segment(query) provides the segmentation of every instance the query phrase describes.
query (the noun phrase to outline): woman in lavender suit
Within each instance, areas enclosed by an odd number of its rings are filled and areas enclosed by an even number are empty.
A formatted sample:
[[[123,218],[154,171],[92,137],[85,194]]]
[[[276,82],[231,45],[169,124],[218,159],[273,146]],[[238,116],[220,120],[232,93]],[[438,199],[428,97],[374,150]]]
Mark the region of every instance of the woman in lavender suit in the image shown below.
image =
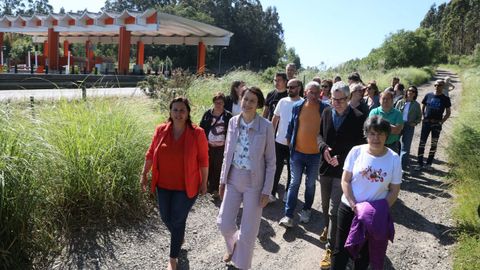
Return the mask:
[[[272,189],[276,163],[273,126],[270,122],[257,114],[256,110],[264,106],[264,98],[261,90],[255,87],[247,88],[242,94],[241,103],[241,113],[230,120],[225,145],[224,157],[220,179],[219,196],[223,199],[217,219],[217,223],[226,243],[227,251],[223,258],[225,262],[232,262],[238,269],[251,269],[254,245],[259,229],[263,207],[267,205]],[[241,204],[243,204],[243,208],[240,229],[236,224],[237,215]]]

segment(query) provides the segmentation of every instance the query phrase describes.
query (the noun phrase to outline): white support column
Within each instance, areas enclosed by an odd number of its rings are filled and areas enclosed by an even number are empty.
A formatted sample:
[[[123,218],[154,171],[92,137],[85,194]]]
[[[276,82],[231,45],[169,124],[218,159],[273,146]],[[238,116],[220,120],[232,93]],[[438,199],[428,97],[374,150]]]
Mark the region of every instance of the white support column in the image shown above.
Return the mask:
[[[70,71],[70,51],[68,51],[67,58],[67,65],[65,74],[68,75]]]

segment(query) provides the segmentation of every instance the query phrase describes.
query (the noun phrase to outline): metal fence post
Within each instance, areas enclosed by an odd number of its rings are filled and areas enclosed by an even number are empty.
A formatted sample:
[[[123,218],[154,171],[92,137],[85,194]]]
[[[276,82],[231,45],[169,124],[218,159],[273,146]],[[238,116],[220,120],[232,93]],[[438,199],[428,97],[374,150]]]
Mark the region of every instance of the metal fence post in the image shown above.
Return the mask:
[[[82,98],[85,102],[87,98],[86,91],[86,87],[84,82],[82,85]]]

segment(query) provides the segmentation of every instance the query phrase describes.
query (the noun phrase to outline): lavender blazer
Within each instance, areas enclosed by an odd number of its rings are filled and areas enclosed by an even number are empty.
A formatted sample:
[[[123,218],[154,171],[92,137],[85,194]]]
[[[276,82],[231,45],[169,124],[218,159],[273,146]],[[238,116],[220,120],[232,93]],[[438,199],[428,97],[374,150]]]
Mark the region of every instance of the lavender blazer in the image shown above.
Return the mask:
[[[250,146],[249,153],[250,154],[251,178],[255,188],[261,191],[262,194],[270,195],[273,187],[274,176],[276,164],[275,146],[274,139],[274,133],[272,123],[257,114],[254,119],[251,127],[248,132],[249,142]],[[224,156],[221,172],[220,180],[220,184],[227,184],[229,172],[231,167],[235,150],[240,128],[240,115],[230,118],[225,145]]]

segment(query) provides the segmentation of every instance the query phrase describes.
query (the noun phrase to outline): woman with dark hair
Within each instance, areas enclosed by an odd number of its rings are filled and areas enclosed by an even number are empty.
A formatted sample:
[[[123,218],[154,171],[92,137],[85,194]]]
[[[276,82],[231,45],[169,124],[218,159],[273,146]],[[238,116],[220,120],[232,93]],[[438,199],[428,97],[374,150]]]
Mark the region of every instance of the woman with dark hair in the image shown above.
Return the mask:
[[[177,261],[184,238],[186,221],[188,214],[196,199],[198,194],[205,194],[207,189],[208,169],[208,143],[203,129],[194,125],[191,121],[190,113],[191,109],[188,99],[181,96],[170,101],[170,114],[167,122],[159,125],[155,130],[152,142],[146,154],[144,166],[140,181],[141,189],[146,192],[148,180],[148,172],[152,169],[152,179],[150,187],[152,192],[156,192],[160,215],[162,220],[171,234],[170,243],[170,257],[168,265],[169,270],[177,270]]]
[[[405,172],[410,169],[410,150],[416,125],[420,124],[422,117],[422,113],[420,104],[416,101],[418,94],[417,86],[410,86],[406,92],[403,99],[397,102],[396,108],[402,112],[404,122],[404,126],[402,130],[401,139],[401,152],[402,168]]]
[[[331,91],[333,84],[332,80],[327,79],[325,79],[320,82],[321,87],[321,92],[322,102],[326,103],[330,105],[331,105]]]
[[[397,83],[394,88],[394,96],[393,103],[395,107],[397,103],[404,98],[405,94],[404,92],[405,86],[401,83]]]
[[[232,113],[232,115],[238,115],[241,111],[240,103],[240,99],[241,93],[245,90],[246,86],[244,81],[233,81],[231,85],[230,91],[230,95],[226,97],[224,109]]]
[[[233,115],[230,112],[224,109],[225,100],[225,96],[221,91],[212,98],[213,107],[205,112],[200,123],[200,125],[204,130],[208,140],[209,148],[209,165],[208,184],[207,191],[212,194],[215,199],[218,198],[218,193],[219,181],[223,157],[226,135],[229,121]]]
[[[273,185],[276,162],[273,126],[268,120],[258,115],[256,111],[264,106],[265,99],[260,89],[255,87],[246,89],[242,94],[241,104],[242,112],[230,120],[225,146],[224,158],[221,172],[219,192],[222,202],[217,219],[217,223],[226,243],[227,252],[222,259],[226,262],[233,262],[237,268],[250,270],[255,242],[259,229],[263,207],[268,204]],[[243,206],[240,228],[237,227],[237,215],[242,204]]]
[[[353,147],[348,154],[344,164],[341,184],[343,193],[338,211],[336,242],[335,249],[333,253],[331,270],[345,269],[350,257],[354,260],[355,269],[367,269],[370,263],[371,269],[382,269],[387,248],[388,240],[393,241],[394,228],[389,209],[397,199],[400,190],[401,178],[401,166],[399,156],[392,150],[385,146],[385,142],[391,130],[390,123],[379,116],[373,116],[364,121],[364,132],[367,139],[367,144]]]
[[[370,81],[365,88],[367,94],[364,98],[369,110],[369,112],[376,108],[380,106],[380,95],[379,90],[375,81]]]

